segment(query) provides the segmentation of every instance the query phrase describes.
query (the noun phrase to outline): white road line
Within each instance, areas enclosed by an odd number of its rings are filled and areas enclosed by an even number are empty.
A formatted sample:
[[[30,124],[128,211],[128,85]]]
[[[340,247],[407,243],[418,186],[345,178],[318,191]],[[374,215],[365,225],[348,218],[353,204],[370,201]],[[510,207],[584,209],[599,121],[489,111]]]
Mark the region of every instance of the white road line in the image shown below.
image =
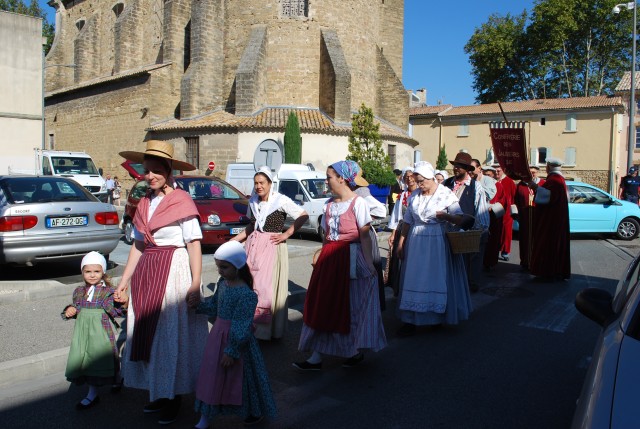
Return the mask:
[[[540,329],[560,333],[564,333],[572,320],[577,314],[574,304],[574,294],[573,292],[556,297],[547,302],[535,312],[534,316],[530,320],[519,323],[519,326]]]

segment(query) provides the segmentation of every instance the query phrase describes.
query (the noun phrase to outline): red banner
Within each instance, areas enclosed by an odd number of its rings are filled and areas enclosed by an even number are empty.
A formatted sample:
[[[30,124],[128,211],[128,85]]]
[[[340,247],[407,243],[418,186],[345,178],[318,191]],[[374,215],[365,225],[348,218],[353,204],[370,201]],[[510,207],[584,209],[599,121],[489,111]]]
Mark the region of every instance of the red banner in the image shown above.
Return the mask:
[[[490,128],[492,144],[494,153],[499,164],[507,176],[515,180],[521,180],[528,181],[532,180],[527,159],[527,153],[524,128]]]

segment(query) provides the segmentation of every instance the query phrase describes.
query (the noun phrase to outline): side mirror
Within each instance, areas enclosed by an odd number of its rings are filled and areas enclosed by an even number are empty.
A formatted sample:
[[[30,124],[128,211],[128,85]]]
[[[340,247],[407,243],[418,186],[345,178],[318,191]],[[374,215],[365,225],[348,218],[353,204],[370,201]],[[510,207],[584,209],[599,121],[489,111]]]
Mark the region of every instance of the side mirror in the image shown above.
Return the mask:
[[[101,167],[98,169],[100,176],[103,176],[104,175],[103,168]]]
[[[597,288],[587,288],[577,293],[575,301],[575,306],[583,315],[604,327],[608,325],[614,315],[613,308],[612,310],[613,297],[608,291]]]
[[[301,194],[296,194],[294,198],[295,201],[300,204],[303,204],[304,200],[304,196]]]

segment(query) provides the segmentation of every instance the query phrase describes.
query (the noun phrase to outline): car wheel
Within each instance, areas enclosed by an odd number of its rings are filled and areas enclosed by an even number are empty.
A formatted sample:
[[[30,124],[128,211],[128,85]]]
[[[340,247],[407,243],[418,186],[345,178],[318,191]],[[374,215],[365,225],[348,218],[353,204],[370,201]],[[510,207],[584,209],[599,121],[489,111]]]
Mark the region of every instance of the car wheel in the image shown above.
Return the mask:
[[[640,223],[636,219],[632,218],[624,218],[619,224],[616,232],[616,236],[620,239],[625,240],[631,240],[637,237],[640,231]]]
[[[133,225],[131,221],[132,220],[126,220],[124,223],[124,240],[126,244],[131,245],[132,245],[134,241],[133,234]]]

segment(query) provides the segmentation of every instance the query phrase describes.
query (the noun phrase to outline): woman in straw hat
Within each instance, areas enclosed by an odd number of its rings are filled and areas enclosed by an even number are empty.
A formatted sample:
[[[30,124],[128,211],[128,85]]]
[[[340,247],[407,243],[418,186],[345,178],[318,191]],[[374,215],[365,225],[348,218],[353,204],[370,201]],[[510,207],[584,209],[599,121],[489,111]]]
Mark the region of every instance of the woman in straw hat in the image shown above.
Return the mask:
[[[396,332],[400,336],[409,336],[415,333],[417,325],[455,324],[467,319],[472,309],[464,263],[461,255],[451,253],[445,233],[450,229],[450,224],[461,225],[464,220],[462,210],[454,193],[445,186],[436,182],[433,168],[429,162],[416,163],[414,175],[419,190],[411,195],[405,215],[397,250],[398,257],[403,259],[398,309],[398,314],[404,325]]]
[[[127,324],[127,337],[123,361],[123,375],[126,386],[148,390],[151,402],[144,407],[144,413],[161,412],[159,423],[167,424],[176,420],[180,404],[180,395],[193,392],[208,331],[206,316],[198,315],[190,308],[198,304],[200,297],[202,258],[200,242],[202,238],[197,208],[188,193],[175,187],[172,177],[172,170],[196,170],[193,165],[174,159],[172,144],[163,141],[149,140],[145,152],[124,151],[119,154],[129,160],[143,164],[149,191],[139,202],[133,222],[135,242],[130,251],[123,275],[115,294],[116,301],[124,301],[127,288],[131,285],[131,296]]]
[[[302,371],[317,371],[322,369],[322,354],[347,358],[343,363],[343,367],[352,367],[363,361],[362,349],[377,351],[387,346],[378,297],[378,288],[376,272],[372,261],[371,240],[369,233],[371,218],[366,202],[351,190],[350,185],[354,184],[359,168],[354,161],[339,161],[327,168],[327,183],[334,196],[326,204],[323,225],[326,234],[322,249],[312,273],[304,305],[304,322],[299,343],[299,350],[314,352],[306,361],[297,362],[292,365]]]
[[[279,339],[283,337],[288,320],[288,311],[286,303],[288,295],[289,258],[286,240],[308,220],[308,215],[304,210],[285,195],[278,193],[273,185],[273,177],[270,167],[263,166],[254,176],[254,187],[249,202],[248,215],[252,221],[245,230],[232,239],[241,242],[246,240],[245,245],[247,256],[247,262],[254,280],[254,288],[259,297],[254,320],[255,326],[255,337],[262,340]],[[287,215],[294,219],[294,223],[283,233],[285,219]]]

